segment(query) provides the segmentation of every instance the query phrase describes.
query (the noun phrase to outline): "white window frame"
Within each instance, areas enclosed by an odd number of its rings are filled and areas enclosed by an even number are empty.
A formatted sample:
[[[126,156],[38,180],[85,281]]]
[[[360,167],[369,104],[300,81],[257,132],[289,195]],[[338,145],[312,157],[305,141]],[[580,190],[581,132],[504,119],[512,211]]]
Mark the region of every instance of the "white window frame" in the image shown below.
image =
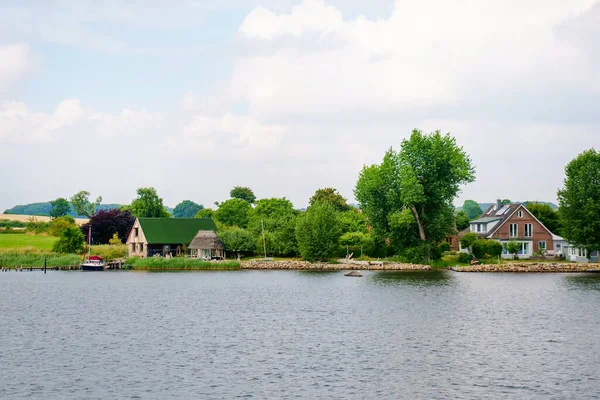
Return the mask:
[[[510,238],[514,238],[518,237],[518,224],[514,223],[510,223],[512,224],[509,224],[509,236]],[[514,230],[513,228],[514,225]]]
[[[531,223],[527,223],[525,224],[524,225],[524,237],[530,238],[533,237],[533,224]],[[529,231],[528,229],[529,226]]]
[[[543,250],[547,250],[547,241],[543,240],[539,240],[541,241],[538,241],[538,250],[545,249]],[[542,245],[543,242],[543,247]]]
[[[518,216],[519,218],[523,218],[523,210],[519,210],[518,212]]]

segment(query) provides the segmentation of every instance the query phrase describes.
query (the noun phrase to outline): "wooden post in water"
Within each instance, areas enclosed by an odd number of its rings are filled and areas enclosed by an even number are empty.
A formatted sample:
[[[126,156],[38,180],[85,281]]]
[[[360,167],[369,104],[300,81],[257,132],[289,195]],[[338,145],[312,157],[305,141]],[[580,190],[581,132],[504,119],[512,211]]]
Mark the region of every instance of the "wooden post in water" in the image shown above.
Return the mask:
[[[44,260],[44,274],[46,274],[47,261],[45,257]]]

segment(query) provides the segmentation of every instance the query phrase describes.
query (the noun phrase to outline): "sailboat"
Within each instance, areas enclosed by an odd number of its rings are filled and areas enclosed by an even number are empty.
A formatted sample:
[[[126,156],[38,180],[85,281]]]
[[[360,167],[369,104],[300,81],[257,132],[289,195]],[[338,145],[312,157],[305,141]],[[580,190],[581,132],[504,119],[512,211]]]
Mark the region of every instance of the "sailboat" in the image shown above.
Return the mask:
[[[86,243],[86,248],[83,255],[82,262],[80,265],[81,270],[86,271],[105,271],[106,265],[103,258],[99,256],[90,256],[88,253],[88,250],[91,251],[91,224],[88,233],[88,239]],[[84,259],[87,253],[88,255],[87,260]]]

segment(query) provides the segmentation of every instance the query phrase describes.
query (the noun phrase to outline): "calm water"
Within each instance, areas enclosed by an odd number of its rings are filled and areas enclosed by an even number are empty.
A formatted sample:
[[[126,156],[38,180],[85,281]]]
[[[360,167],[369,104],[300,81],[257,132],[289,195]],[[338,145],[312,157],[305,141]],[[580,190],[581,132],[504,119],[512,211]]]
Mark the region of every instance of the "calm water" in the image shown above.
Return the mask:
[[[347,278],[341,273],[319,273],[268,271],[170,273],[118,272],[95,273],[50,271],[45,275],[40,272],[0,272],[0,399],[114,399],[119,398],[152,399],[289,398],[464,399],[600,399],[600,276],[555,274],[366,273],[364,278]]]

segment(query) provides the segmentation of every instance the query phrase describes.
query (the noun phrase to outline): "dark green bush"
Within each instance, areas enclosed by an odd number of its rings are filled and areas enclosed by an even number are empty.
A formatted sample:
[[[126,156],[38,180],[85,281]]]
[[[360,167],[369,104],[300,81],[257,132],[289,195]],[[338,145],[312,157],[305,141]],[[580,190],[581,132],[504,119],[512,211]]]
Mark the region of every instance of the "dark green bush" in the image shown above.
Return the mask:
[[[473,257],[472,255],[468,253],[460,252],[458,255],[458,262],[461,263],[469,263],[472,261]]]
[[[449,243],[444,241],[445,242],[441,242],[438,247],[439,247],[440,250],[443,254],[443,252],[447,252],[451,250],[451,247]]]

